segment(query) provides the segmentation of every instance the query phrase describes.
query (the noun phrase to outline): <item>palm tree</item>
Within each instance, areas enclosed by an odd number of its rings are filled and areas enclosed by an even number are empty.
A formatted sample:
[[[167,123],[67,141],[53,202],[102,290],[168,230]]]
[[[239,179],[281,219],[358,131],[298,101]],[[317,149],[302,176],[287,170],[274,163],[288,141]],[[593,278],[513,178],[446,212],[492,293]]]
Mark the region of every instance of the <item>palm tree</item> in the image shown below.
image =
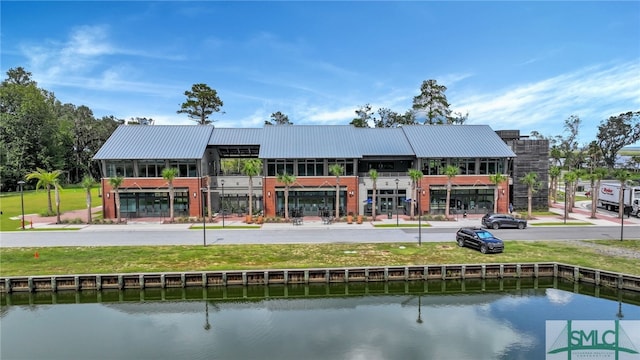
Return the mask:
[[[211,222],[212,220],[211,196],[210,193],[211,179],[210,175],[205,177],[206,189],[206,199],[207,213],[208,221]],[[205,216],[204,214],[203,212],[203,216]]]
[[[498,188],[501,183],[507,180],[508,177],[505,175],[500,173],[496,173],[489,176],[490,181],[494,184],[495,184],[494,195],[494,213],[497,213],[497,205],[499,193],[498,192]]]
[[[124,181],[124,178],[120,176],[116,176],[118,177],[109,178],[108,182],[113,189],[115,193],[116,213],[116,217],[118,224],[120,221],[120,204],[119,189]]]
[[[445,168],[444,173],[447,177],[447,187],[446,202],[445,215],[448,219],[449,215],[449,212],[450,200],[452,184],[452,179],[459,174],[459,168],[456,166],[451,165],[447,165]]]
[[[550,152],[550,156],[553,161],[553,164],[558,166],[562,166],[562,164],[561,160],[563,157],[562,150],[556,145],[555,145],[551,147]]]
[[[411,178],[412,185],[411,204],[410,211],[410,215],[411,219],[413,219],[415,214],[415,208],[414,204],[416,201],[416,197],[419,196],[416,191],[418,182],[422,179],[423,175],[422,171],[415,169],[409,169],[408,173],[410,180]]]
[[[528,217],[531,218],[532,216],[532,196],[535,191],[538,184],[537,177],[537,173],[533,172],[528,172],[521,180],[527,187],[528,210]]]
[[[42,187],[47,190],[48,202],[48,214],[53,214],[52,202],[51,197],[51,186],[54,185],[54,186],[62,172],[61,170],[55,170],[51,172],[47,172],[46,170],[39,168],[34,172],[30,172],[26,177],[26,181],[27,180],[37,179],[36,190]]]
[[[334,164],[329,167],[329,172],[334,176],[336,176],[336,194],[335,215],[336,219],[340,218],[339,217],[339,192],[340,186],[339,179],[342,174],[343,174],[344,170],[344,169],[341,165],[337,164]]]
[[[607,176],[608,172],[605,168],[595,168],[589,176],[590,181],[591,185],[591,218],[596,219],[596,215],[597,211],[596,210],[598,201],[599,193],[599,189],[601,184],[601,180]]]
[[[613,177],[620,182],[621,188],[620,186],[619,205],[618,209],[619,213],[619,217],[623,222],[624,208],[625,208],[624,201],[624,191],[626,182],[632,179],[633,177],[630,171],[622,169],[614,170]]]
[[[565,188],[565,201],[568,205],[566,211],[570,213],[573,212],[573,206],[574,204],[572,200],[573,188],[574,183],[578,180],[578,174],[574,171],[569,171],[564,174]]]
[[[163,179],[167,180],[169,189],[169,198],[170,218],[170,222],[173,223],[174,221],[174,199],[175,195],[173,183],[174,179],[178,176],[179,172],[178,168],[164,168],[162,171],[162,175]]]
[[[59,224],[61,223],[60,212],[60,191],[62,188],[60,184],[60,182],[58,178],[56,178],[54,182],[53,181],[55,195],[56,211],[56,223]]]
[[[578,168],[580,169],[575,169],[574,171],[576,174],[576,179],[573,186],[572,185],[571,203],[572,207],[575,207],[576,192],[578,187],[578,184],[581,179],[586,178],[588,174],[586,170],[584,169]]]
[[[550,187],[551,187],[550,195],[553,197],[553,202],[557,204],[557,195],[558,181],[561,175],[561,168],[558,166],[552,165],[549,169],[549,174],[551,181]]]
[[[89,175],[85,175],[81,183],[82,188],[86,191],[87,218],[87,224],[91,224],[92,222],[92,218],[91,207],[92,203],[91,190],[96,184],[96,182],[94,178]]]
[[[249,159],[243,163],[242,173],[249,177],[249,215],[253,216],[253,183],[252,181],[253,177],[258,175],[261,173],[263,165],[261,159]]]
[[[285,191],[284,195],[285,205],[285,220],[289,220],[288,202],[289,192],[289,186],[296,182],[296,177],[293,175],[288,174],[285,172],[286,173],[278,174],[277,179],[277,180],[285,185]]]
[[[376,209],[377,187],[377,182],[379,175],[376,169],[370,169],[369,172],[369,176],[371,179],[373,184],[372,187],[373,192],[372,199],[372,221],[376,221]]]

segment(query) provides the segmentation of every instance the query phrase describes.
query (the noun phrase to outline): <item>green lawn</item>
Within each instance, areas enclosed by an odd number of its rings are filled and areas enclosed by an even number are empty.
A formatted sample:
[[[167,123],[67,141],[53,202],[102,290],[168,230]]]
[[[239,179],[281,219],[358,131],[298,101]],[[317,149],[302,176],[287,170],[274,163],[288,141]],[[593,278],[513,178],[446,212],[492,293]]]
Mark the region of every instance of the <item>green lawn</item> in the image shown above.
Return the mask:
[[[21,196],[19,192],[3,193],[0,197],[0,209],[3,213],[0,216],[0,231],[14,231],[20,229],[20,217],[22,212],[21,205]],[[24,192],[24,209],[26,225],[27,227],[30,220],[29,214],[46,214],[48,206],[47,194],[46,190],[41,189],[37,191],[30,190]],[[84,189],[69,187],[60,191],[60,203],[61,213],[79,209],[86,209],[86,194]],[[92,189],[92,206],[100,206],[102,202],[100,197],[98,197],[98,188]],[[52,206],[55,212],[55,192],[51,191]],[[13,216],[15,220],[11,219]]]
[[[166,246],[108,247],[3,248],[0,254],[0,276],[53,275],[77,274],[200,271],[252,269],[312,268],[457,264],[547,262],[558,262],[598,269],[640,275],[640,267],[638,259],[608,255],[591,246],[583,246],[575,242],[537,241],[506,241],[506,252],[499,254],[484,255],[473,249],[457,247],[456,243],[426,243],[419,247],[416,243],[398,244],[303,244],[267,245]],[[634,240],[623,242],[609,240],[596,243],[608,247],[620,247],[640,254],[640,241]]]

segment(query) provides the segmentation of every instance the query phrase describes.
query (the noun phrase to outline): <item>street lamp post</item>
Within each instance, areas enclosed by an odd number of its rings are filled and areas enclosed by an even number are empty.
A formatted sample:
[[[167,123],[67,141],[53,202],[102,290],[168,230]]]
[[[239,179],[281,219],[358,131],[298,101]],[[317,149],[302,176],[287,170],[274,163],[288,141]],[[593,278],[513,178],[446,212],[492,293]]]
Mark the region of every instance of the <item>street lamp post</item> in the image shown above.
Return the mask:
[[[399,179],[396,178],[395,180],[396,188],[395,201],[393,202],[397,205],[395,205],[396,217],[396,226],[399,227],[399,218],[398,207],[397,203],[399,198],[398,195],[398,191]]]
[[[225,181],[221,179],[222,198],[221,201],[222,219],[222,226],[224,229],[225,225],[225,218],[224,199],[224,187]]]
[[[202,208],[203,228],[203,244],[206,248],[206,225],[205,206],[205,196],[207,189],[208,188],[203,187],[202,189],[201,187],[202,195]]]
[[[418,241],[418,245],[421,246],[421,194],[422,188],[420,187],[417,188],[417,192],[418,200],[417,198],[418,206],[418,224],[419,232]]]
[[[23,190],[23,186],[25,183],[26,182],[21,180],[17,182],[20,187],[21,201],[21,226],[22,230],[25,230],[24,217],[24,209]]]
[[[623,241],[624,224],[624,220],[625,206],[624,201],[621,201],[619,205],[622,207],[622,211],[620,219],[621,221],[620,241]],[[625,185],[623,182],[621,185],[620,191],[622,195],[622,198],[624,198]]]

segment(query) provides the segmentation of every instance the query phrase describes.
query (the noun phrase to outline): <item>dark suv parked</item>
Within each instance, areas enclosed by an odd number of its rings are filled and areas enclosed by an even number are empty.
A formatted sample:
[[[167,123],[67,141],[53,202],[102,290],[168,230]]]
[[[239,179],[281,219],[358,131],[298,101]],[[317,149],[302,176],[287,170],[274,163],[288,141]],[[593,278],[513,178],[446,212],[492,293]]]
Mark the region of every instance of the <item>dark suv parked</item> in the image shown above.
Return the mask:
[[[527,227],[527,221],[523,219],[519,219],[511,215],[505,214],[495,214],[491,213],[483,216],[482,221],[482,225],[488,228],[496,229],[505,228],[514,228],[523,229]]]
[[[502,240],[496,237],[488,231],[480,228],[463,227],[458,230],[456,234],[456,239],[458,246],[462,247],[467,246],[480,250],[481,253],[491,253],[489,252],[498,253],[504,251],[504,245]]]

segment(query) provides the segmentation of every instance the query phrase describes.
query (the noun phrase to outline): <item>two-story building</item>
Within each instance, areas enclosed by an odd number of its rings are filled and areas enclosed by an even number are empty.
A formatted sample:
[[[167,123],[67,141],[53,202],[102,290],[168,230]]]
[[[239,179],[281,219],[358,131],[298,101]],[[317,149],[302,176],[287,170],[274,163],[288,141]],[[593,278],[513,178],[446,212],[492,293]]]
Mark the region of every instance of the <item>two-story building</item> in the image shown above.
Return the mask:
[[[227,169],[220,165],[223,160],[257,158],[263,160],[262,174],[252,178],[254,210],[263,212],[266,217],[282,216],[285,202],[284,195],[285,186],[278,181],[278,174],[286,173],[296,177],[289,189],[288,203],[291,210],[298,210],[305,215],[315,216],[327,211],[334,215],[337,200],[341,217],[348,214],[370,215],[374,194],[377,214],[409,213],[412,205],[416,214],[441,214],[445,212],[447,184],[451,180],[450,213],[485,213],[493,210],[495,201],[499,212],[508,211],[511,179],[499,184],[492,183],[490,176],[499,172],[508,176],[516,153],[487,125],[416,125],[393,128],[358,128],[348,125],[311,125],[267,126],[263,128],[218,128],[200,125],[184,126],[122,126],[116,130],[93,158],[101,163],[104,218],[115,218],[115,200],[108,179],[119,175],[125,179],[118,191],[121,199],[121,215],[126,218],[153,217],[167,217],[169,209],[168,183],[161,175],[163,169],[169,167],[177,168],[179,173],[173,182],[175,193],[174,216],[202,217],[206,203],[218,211],[243,213],[248,209],[249,179],[238,169]],[[415,185],[409,176],[409,169],[419,169],[423,175]],[[450,179],[443,172],[448,165],[456,166],[460,173]],[[330,173],[330,166],[338,163],[345,171],[338,177]],[[376,194],[369,173],[370,169],[377,169]]]

